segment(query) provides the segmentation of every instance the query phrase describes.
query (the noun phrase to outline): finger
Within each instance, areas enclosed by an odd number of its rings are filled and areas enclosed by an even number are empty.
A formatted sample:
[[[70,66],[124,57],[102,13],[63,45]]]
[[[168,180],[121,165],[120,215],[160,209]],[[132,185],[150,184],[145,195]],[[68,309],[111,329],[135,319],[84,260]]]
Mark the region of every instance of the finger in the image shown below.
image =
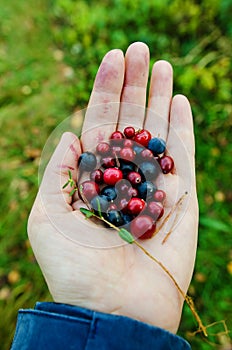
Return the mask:
[[[72,196],[70,196],[70,192],[76,187],[68,185],[64,188],[62,187],[69,181],[69,172],[71,173],[73,181],[76,182],[77,178],[77,166],[78,158],[81,153],[80,143],[77,137],[73,134],[69,132],[63,133],[63,135],[48,164],[44,174],[39,193],[44,207],[47,212],[52,212],[61,213],[71,211],[72,209],[71,202],[72,204]]]
[[[89,103],[86,113],[82,131],[82,143],[84,150],[91,150],[100,141],[108,139],[111,133],[115,130],[118,119],[120,98],[124,77],[124,57],[121,50],[112,50],[105,55],[97,73]]]
[[[149,130],[152,134],[160,137],[166,140],[168,131],[168,127],[170,106],[173,90],[173,73],[172,66],[167,61],[161,60],[156,62],[153,66],[151,79],[151,83],[149,92],[148,109],[144,127]]]
[[[173,99],[171,104],[170,119],[170,125],[167,142],[167,152],[172,156],[175,161],[176,174],[181,178],[183,183],[188,184],[195,187],[195,148],[194,135],[192,114],[190,105],[188,100],[185,96],[181,95],[176,95]]]
[[[121,103],[119,122],[118,128],[120,130],[127,125],[131,125],[132,124],[140,128],[143,126],[145,113],[146,97],[146,93],[149,70],[149,51],[148,46],[141,42],[136,42],[129,46],[126,53],[125,58],[125,76],[121,99],[122,105]]]

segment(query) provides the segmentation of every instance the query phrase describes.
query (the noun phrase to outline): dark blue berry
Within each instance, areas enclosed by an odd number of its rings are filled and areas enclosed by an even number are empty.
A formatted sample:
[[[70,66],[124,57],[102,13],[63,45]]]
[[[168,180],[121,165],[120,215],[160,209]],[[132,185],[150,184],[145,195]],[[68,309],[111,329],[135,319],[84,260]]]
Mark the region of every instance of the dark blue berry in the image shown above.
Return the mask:
[[[145,149],[147,149],[140,145],[139,146],[136,142],[133,148],[133,149],[135,153],[135,157],[136,161],[140,160],[142,151]]]
[[[148,149],[152,151],[154,155],[158,155],[164,153],[164,152],[166,148],[166,143],[163,139],[159,138],[153,138],[149,141],[148,145]]]
[[[128,214],[122,214],[123,220],[124,221],[124,225],[126,225],[130,223],[132,220],[133,218],[134,217]]]
[[[120,169],[122,172],[124,177],[126,177],[128,173],[132,172],[133,170],[134,172],[136,167],[134,163],[130,162],[126,162],[120,159]]]
[[[104,216],[108,208],[109,204],[109,203],[106,196],[101,195],[97,195],[91,200],[90,204],[93,209],[94,209],[95,213],[100,214],[100,213]],[[99,211],[99,206],[100,208],[100,212]]]
[[[124,222],[121,212],[116,210],[110,210],[107,212],[106,219],[106,220],[110,222],[112,224],[118,227],[118,226],[122,226],[124,223]]]
[[[155,180],[158,175],[160,172],[160,167],[157,161],[154,160],[153,162],[147,162],[149,161],[143,162],[139,165],[139,167],[138,171],[141,176],[143,181],[154,180]]]
[[[95,169],[97,162],[96,157],[93,153],[89,152],[85,152],[81,154],[78,160],[78,164],[79,168],[83,171],[90,171],[94,169]]]
[[[117,192],[114,186],[108,186],[104,187],[101,191],[101,195],[105,196],[109,202],[114,200],[117,196]]]
[[[147,200],[151,199],[156,191],[156,187],[151,181],[147,181],[142,183],[137,187],[137,188],[139,195],[139,197],[146,201]]]

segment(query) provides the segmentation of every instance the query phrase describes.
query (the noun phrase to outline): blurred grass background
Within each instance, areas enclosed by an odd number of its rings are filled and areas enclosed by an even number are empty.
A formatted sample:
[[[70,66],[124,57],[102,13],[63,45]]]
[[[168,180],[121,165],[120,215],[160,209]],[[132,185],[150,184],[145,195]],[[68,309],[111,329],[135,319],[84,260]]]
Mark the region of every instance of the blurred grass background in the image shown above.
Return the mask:
[[[3,350],[9,349],[14,332],[18,308],[32,307],[37,300],[51,300],[27,238],[26,229],[27,217],[37,191],[39,158],[44,144],[51,131],[76,108],[82,108],[86,106],[98,66],[104,54],[111,48],[120,48],[124,50],[134,41],[144,41],[151,49],[151,65],[158,59],[168,59],[174,67],[174,92],[187,94],[193,107],[196,139],[196,157],[197,181],[200,209],[199,246],[195,270],[189,293],[194,299],[203,321],[207,324],[224,319],[232,331],[232,264],[231,203],[232,199],[231,176],[231,143],[232,109],[231,105],[232,27],[231,17],[232,9],[232,0],[172,0],[141,1],[137,0],[102,0],[96,1],[64,0],[10,1],[0,0],[0,146],[0,194],[0,343]],[[207,350],[213,348],[228,350],[232,348],[227,337],[221,334],[209,340],[220,345],[211,345],[199,336],[193,337],[188,334],[197,328],[189,309],[185,306],[179,334],[189,340],[193,349]],[[213,333],[223,331],[220,327],[212,329]]]

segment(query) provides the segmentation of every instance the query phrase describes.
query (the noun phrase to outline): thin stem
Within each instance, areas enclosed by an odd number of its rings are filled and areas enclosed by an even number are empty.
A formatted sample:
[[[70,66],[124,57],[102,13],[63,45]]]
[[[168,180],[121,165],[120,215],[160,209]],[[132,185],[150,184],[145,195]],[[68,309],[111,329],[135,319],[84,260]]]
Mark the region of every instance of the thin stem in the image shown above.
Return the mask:
[[[133,243],[140,249],[152,260],[161,267],[163,271],[167,274],[172,281],[179,292],[186,302],[189,307],[199,326],[199,331],[202,331],[205,337],[209,336],[208,335],[206,329],[206,328],[203,324],[195,308],[192,298],[185,294],[173,276],[167,268],[156,258],[147,251],[138,241],[134,240],[130,243],[134,244]],[[120,232],[120,228],[117,227],[111,223],[106,220],[103,216],[99,216],[93,212],[92,211],[92,216],[93,216],[104,222],[117,231]]]
[[[137,246],[151,259],[162,268],[169,277],[173,282],[176,287],[186,302],[189,307],[199,326],[199,330],[201,330],[206,338],[208,335],[206,329],[206,328],[203,324],[195,308],[192,298],[185,294],[175,279],[166,267],[157,259],[146,250],[138,241],[134,241],[133,243]]]

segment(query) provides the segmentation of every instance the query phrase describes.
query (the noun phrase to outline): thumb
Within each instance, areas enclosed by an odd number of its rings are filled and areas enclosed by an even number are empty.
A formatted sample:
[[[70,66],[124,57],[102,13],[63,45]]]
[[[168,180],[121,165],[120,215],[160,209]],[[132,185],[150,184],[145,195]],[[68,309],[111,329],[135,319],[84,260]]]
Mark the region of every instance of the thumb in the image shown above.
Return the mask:
[[[39,192],[40,197],[46,210],[58,213],[64,213],[72,210],[71,202],[72,204],[72,198],[69,194],[73,188],[69,183],[64,189],[64,185],[68,182],[69,178],[69,173],[71,173],[72,178],[76,183],[77,177],[77,167],[79,155],[81,154],[81,149],[80,142],[76,135],[70,132],[67,132],[62,135],[61,139],[52,156],[46,168],[42,181]]]

